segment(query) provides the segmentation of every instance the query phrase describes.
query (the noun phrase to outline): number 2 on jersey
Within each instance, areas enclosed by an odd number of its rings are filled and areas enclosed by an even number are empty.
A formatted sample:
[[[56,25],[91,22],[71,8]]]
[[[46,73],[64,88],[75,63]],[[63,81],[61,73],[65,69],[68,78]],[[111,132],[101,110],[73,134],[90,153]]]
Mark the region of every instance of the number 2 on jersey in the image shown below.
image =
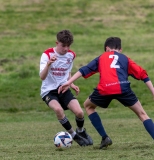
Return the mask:
[[[119,57],[118,55],[109,55],[109,58],[113,58],[113,60],[110,66],[110,68],[120,68],[120,65],[116,65],[117,61],[118,61]]]

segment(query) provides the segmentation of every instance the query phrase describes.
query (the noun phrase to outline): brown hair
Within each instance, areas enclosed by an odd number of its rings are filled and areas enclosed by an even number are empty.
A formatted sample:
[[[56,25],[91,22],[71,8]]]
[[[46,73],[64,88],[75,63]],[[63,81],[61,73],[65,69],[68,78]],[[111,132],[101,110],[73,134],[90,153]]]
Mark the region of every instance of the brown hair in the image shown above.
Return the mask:
[[[65,45],[70,46],[73,42],[73,37],[72,33],[68,30],[63,30],[57,33],[57,40]]]

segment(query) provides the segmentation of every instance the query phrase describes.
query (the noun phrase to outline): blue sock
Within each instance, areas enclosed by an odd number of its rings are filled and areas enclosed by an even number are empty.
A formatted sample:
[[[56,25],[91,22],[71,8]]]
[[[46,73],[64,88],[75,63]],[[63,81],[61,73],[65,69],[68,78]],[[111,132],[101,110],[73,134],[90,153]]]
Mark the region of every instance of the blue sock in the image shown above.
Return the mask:
[[[97,113],[98,112],[95,112],[91,114],[90,113],[89,118],[90,120],[93,125],[99,134],[104,138],[108,137],[107,136],[106,132],[105,131],[103,125],[99,116]]]
[[[147,131],[151,136],[154,140],[154,125],[152,120],[150,119],[148,119],[143,122],[144,126]]]

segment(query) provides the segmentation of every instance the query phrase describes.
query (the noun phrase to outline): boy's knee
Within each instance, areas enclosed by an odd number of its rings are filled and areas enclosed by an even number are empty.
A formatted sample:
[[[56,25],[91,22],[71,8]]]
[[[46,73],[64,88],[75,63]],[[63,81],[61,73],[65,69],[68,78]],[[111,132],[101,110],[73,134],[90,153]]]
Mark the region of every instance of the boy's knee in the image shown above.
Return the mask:
[[[84,106],[85,110],[89,110],[91,107],[91,105],[90,105],[85,102],[84,101]]]
[[[86,102],[84,102],[83,105],[85,109],[88,107]]]
[[[54,110],[56,114],[63,114],[64,112],[64,110],[60,107],[56,107],[58,108],[54,108],[56,109]]]
[[[80,111],[76,112],[76,117],[81,118],[85,117],[84,116],[84,113],[81,109]]]

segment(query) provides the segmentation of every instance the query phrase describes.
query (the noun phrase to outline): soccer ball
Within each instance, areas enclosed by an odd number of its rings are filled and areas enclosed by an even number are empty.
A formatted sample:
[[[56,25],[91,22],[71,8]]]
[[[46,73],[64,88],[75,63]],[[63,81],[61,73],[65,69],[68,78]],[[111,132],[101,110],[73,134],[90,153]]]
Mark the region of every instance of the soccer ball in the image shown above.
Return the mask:
[[[62,131],[60,132],[59,132],[55,135],[54,140],[54,145],[58,148],[62,148],[71,147],[73,140],[71,135],[67,132]]]

